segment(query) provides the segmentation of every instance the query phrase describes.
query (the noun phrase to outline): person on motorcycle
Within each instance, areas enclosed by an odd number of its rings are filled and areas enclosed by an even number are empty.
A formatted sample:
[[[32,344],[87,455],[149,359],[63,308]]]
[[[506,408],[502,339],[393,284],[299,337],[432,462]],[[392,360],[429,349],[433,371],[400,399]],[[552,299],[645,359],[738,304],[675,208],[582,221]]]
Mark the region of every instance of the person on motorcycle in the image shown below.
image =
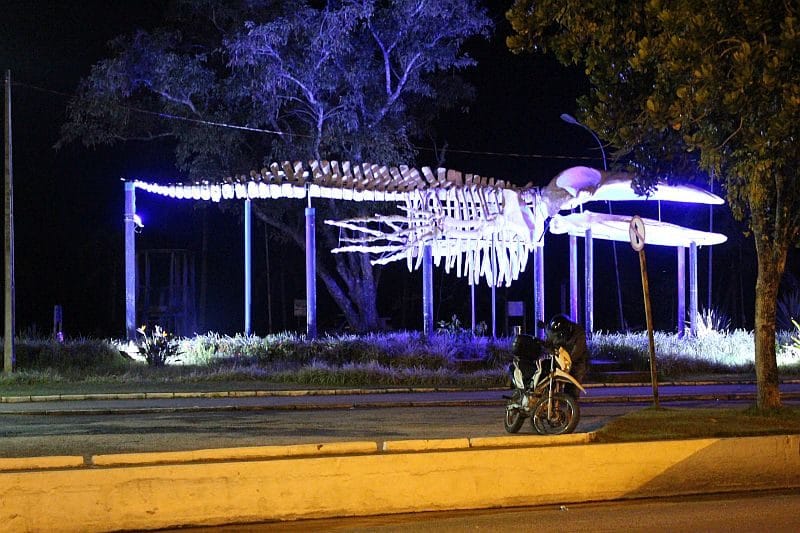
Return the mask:
[[[545,343],[554,348],[562,347],[569,353],[571,360],[571,367],[569,372],[580,384],[585,376],[588,366],[588,353],[585,329],[579,324],[572,321],[562,313],[551,318],[545,327]],[[574,385],[568,384],[564,391],[577,399],[579,394],[578,390]]]

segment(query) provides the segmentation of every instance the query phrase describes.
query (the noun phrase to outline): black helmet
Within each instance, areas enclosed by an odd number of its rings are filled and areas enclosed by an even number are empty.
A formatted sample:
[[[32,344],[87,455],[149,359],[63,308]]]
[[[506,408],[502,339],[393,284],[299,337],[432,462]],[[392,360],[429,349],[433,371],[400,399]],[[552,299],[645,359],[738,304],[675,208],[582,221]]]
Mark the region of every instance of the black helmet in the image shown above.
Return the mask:
[[[522,359],[529,359],[538,358],[541,354],[542,350],[541,341],[533,336],[521,334],[515,337],[512,344],[512,354]]]
[[[570,337],[573,333],[575,324],[563,314],[558,314],[551,318],[546,327],[546,334],[548,338],[563,341]]]

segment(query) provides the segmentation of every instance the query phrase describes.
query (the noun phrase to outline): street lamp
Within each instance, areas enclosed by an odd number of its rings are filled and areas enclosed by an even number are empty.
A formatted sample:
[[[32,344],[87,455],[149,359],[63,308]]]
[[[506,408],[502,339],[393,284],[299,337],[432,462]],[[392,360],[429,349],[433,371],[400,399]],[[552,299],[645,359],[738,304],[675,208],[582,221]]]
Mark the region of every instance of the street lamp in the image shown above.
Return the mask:
[[[594,131],[571,115],[567,113],[562,113],[560,117],[563,121],[569,124],[581,127],[590,133],[597,143],[601,151],[603,162],[603,167],[604,171],[608,171],[606,154],[602,143]],[[621,288],[619,276],[618,259],[617,257],[616,242],[612,240],[612,245],[616,282],[620,328],[626,329],[622,307],[621,294]],[[610,215],[612,211],[610,203],[607,202]]]
[[[566,123],[578,126],[584,129],[590,133],[598,144],[600,148],[603,160],[603,167],[604,171],[608,171],[607,165],[607,161],[605,151],[602,143],[598,137],[593,130],[584,124],[580,122],[574,117],[572,115],[565,113],[561,113],[560,118]]]

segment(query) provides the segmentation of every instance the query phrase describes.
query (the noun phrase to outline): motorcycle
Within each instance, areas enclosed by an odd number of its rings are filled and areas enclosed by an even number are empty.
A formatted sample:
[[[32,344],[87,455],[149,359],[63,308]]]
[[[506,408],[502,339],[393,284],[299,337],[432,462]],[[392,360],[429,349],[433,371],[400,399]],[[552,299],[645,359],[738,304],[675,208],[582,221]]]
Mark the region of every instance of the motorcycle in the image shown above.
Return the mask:
[[[569,354],[563,347],[553,348],[546,348],[541,340],[522,334],[514,340],[524,347],[519,354],[515,354],[509,369],[513,386],[513,391],[507,402],[504,423],[505,430],[510,433],[517,433],[523,425],[526,418],[530,418],[532,425],[536,432],[543,435],[566,434],[574,431],[580,419],[580,409],[576,399],[564,391],[567,385],[572,384],[585,395],[586,391],[574,377],[569,374],[572,362]]]

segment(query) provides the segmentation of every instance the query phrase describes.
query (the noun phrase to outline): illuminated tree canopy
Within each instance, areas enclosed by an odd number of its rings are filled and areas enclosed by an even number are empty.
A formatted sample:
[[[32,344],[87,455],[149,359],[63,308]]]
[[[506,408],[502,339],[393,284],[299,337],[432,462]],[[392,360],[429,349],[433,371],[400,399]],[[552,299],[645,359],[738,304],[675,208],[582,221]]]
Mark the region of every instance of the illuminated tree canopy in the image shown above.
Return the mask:
[[[427,140],[438,112],[470,99],[473,91],[457,74],[476,63],[461,50],[465,40],[488,35],[492,23],[477,0],[347,0],[323,2],[299,0],[176,0],[171,16],[161,29],[119,37],[111,43],[112,57],[97,63],[81,83],[71,103],[60,143],[79,140],[88,145],[107,144],[134,139],[173,143],[177,166],[195,180],[242,174],[275,160],[343,159],[380,161],[389,164],[415,164],[414,143]],[[375,299],[379,273],[366,258],[353,254],[317,257],[318,273],[352,329],[359,331],[377,329],[379,320]],[[293,242],[304,247],[302,208],[275,201],[252,206],[256,216]],[[321,231],[320,239],[328,250],[338,244],[336,230]],[[324,216],[355,215],[323,211],[347,209],[319,203]]]
[[[797,176],[800,146],[800,24],[797,2],[786,0],[755,0],[748,2],[725,2],[702,0],[517,0],[507,15],[514,29],[506,44],[515,52],[538,50],[552,53],[563,63],[583,66],[592,86],[591,92],[579,100],[583,121],[616,150],[617,163],[636,171],[638,189],[649,190],[658,179],[714,178],[722,183],[735,216],[747,221],[755,239],[758,261],[755,322],[755,356],[760,408],[780,407],[775,349],[775,325],[777,294],[789,247],[797,244],[800,237],[800,183]]]

